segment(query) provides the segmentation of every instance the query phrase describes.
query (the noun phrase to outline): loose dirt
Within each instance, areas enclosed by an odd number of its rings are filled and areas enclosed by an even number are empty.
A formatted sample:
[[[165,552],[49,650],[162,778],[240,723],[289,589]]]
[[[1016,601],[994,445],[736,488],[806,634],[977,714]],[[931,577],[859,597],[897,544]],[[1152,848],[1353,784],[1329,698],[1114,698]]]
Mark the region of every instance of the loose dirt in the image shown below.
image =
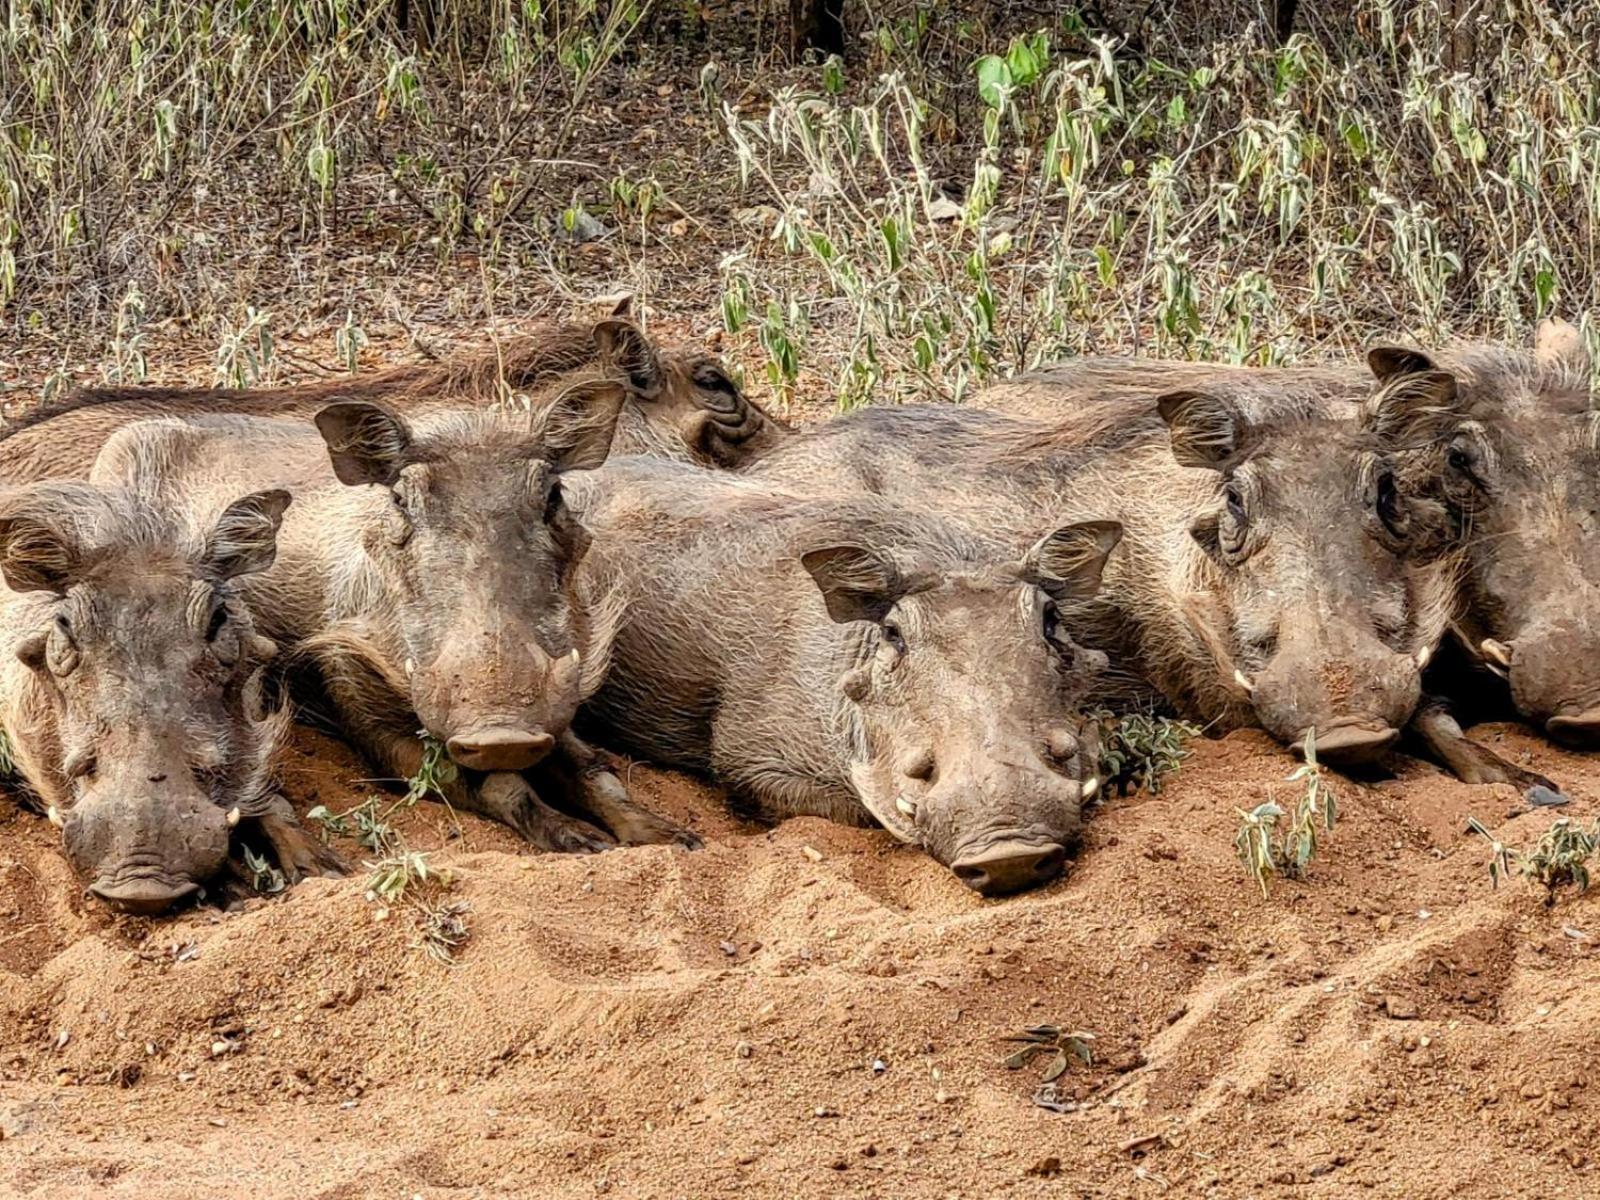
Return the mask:
[[[455,897],[470,904],[472,936],[453,967],[417,950],[410,912],[366,898],[363,877],[306,883],[278,897],[154,921],[114,917],[84,899],[42,817],[0,808],[0,1192],[22,1196],[275,1197],[1191,1196],[1525,1197],[1597,1193],[1600,897],[1563,895],[1552,908],[1521,885],[1490,887],[1487,844],[1461,831],[1474,814],[1509,842],[1530,843],[1550,820],[1504,788],[1465,787],[1416,762],[1382,783],[1339,782],[1343,816],[1303,882],[1279,882],[1263,900],[1232,855],[1239,810],[1278,790],[1291,763],[1264,735],[1203,742],[1162,794],[1111,799],[1095,815],[1069,877],[1034,895],[985,902],[924,856],[879,834],[802,818],[769,830],[735,820],[715,793],[680,777],[634,768],[635,794],[703,833],[702,852],[637,847],[585,858],[527,854],[506,831],[428,803],[403,816],[408,839],[457,871]],[[285,781],[298,808],[347,806],[368,794],[361,763],[343,747],[302,730],[286,757]],[[1032,1103],[1049,1056],[1010,1071],[1004,1036],[1044,1023],[1095,1034],[1093,1065],[1074,1062],[1055,1084],[1056,1112]],[[1506,726],[1477,731],[1567,785],[1582,817],[1600,810],[1600,769]]]

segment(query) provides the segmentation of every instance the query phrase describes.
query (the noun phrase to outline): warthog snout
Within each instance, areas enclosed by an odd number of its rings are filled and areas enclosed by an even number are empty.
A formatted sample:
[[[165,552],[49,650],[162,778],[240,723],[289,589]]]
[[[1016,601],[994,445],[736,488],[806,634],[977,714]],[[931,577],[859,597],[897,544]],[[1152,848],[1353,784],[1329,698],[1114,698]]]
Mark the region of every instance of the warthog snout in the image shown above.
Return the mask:
[[[1066,860],[1066,850],[1062,845],[1054,843],[1038,844],[1019,841],[1005,841],[990,845],[980,853],[951,862],[951,870],[963,883],[985,897],[1004,896],[1044,885],[1060,875]]]
[[[1600,745],[1600,705],[1585,710],[1560,713],[1547,720],[1546,730],[1555,740],[1574,746],[1590,748]]]
[[[526,730],[507,727],[484,727],[455,735],[447,740],[446,749],[451,759],[457,764],[472,770],[490,772],[523,770],[536,764],[548,754],[555,745],[555,737],[542,730]]]
[[[88,887],[90,892],[117,910],[136,916],[149,916],[158,915],[202,891],[194,881],[171,883],[152,877],[135,876],[112,880],[98,879]]]
[[[1343,721],[1314,731],[1315,749],[1318,760],[1336,766],[1360,765],[1372,762],[1399,739],[1399,731],[1383,722],[1373,721]],[[1304,758],[1306,750],[1307,733],[1302,733],[1293,744],[1294,753]]]

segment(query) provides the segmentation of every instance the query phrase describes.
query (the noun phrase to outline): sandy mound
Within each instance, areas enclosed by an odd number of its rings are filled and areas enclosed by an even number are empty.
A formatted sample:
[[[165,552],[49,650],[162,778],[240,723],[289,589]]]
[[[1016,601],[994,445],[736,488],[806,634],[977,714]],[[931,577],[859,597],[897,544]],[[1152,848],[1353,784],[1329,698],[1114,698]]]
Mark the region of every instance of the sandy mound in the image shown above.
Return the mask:
[[[1532,842],[1550,814],[1522,814],[1510,789],[1468,788],[1416,764],[1400,780],[1342,786],[1343,818],[1304,883],[1281,883],[1263,901],[1232,858],[1237,812],[1280,784],[1288,762],[1262,735],[1203,744],[1165,792],[1110,801],[1095,817],[1071,877],[1034,896],[983,902],[928,859],[879,835],[801,819],[769,831],[730,819],[715,795],[681,779],[635,769],[635,792],[705,834],[704,852],[633,848],[588,859],[525,855],[505,832],[467,817],[457,840],[437,805],[407,816],[407,836],[459,870],[456,894],[471,905],[472,937],[454,968],[426,957],[403,910],[379,920],[360,878],[308,883],[281,897],[154,922],[113,917],[82,899],[44,820],[0,805],[0,1193],[43,1196],[240,1197],[495,1196],[1280,1196],[1524,1197],[1599,1193],[1600,1089],[1591,1085],[1600,1044],[1600,896],[1564,896],[1553,909],[1519,885],[1491,890],[1485,843],[1460,832],[1471,813],[1513,842]],[[1049,1056],[1008,1071],[1002,1036],[1042,1022],[1096,1034],[1094,1065],[1072,1064],[1056,1084],[1057,1112],[1031,1102]],[[286,773],[299,806],[359,799],[361,765],[339,746],[301,733]],[[1568,784],[1584,818],[1599,809],[1600,767],[1508,730],[1479,730]]]

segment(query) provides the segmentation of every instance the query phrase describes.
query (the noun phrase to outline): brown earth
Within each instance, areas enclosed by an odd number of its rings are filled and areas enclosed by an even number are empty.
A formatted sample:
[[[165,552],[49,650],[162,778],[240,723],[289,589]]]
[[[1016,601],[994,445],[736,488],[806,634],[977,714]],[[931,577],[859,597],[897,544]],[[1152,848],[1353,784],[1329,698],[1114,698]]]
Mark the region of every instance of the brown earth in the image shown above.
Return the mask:
[[[705,850],[625,849],[590,858],[526,854],[506,832],[467,816],[456,839],[444,808],[426,803],[403,817],[408,839],[458,871],[453,896],[470,904],[471,937],[453,968],[415,948],[411,914],[365,898],[364,874],[162,921],[116,918],[84,900],[41,817],[0,807],[0,1194],[44,1197],[918,1196],[1519,1197],[1599,1194],[1600,897],[1563,894],[1552,908],[1521,884],[1491,888],[1486,843],[1461,831],[1471,813],[1511,843],[1531,843],[1551,816],[1524,812],[1510,789],[1465,786],[1407,760],[1397,780],[1341,783],[1342,816],[1303,882],[1278,882],[1264,900],[1233,857],[1238,811],[1285,787],[1286,757],[1261,734],[1203,743],[1163,793],[1110,800],[1095,816],[1069,877],[1033,896],[984,902],[926,857],[879,834],[803,818],[769,830],[736,821],[712,792],[678,777],[635,768],[635,793],[703,833]],[[283,773],[297,805],[342,807],[366,795],[360,763],[342,746],[299,732]],[[1063,1113],[1031,1103],[1047,1058],[1009,1071],[1004,1036],[1042,1022],[1095,1034],[1093,1066],[1074,1063],[1056,1084]],[[1478,731],[1569,786],[1575,816],[1600,811],[1600,768],[1509,728]]]

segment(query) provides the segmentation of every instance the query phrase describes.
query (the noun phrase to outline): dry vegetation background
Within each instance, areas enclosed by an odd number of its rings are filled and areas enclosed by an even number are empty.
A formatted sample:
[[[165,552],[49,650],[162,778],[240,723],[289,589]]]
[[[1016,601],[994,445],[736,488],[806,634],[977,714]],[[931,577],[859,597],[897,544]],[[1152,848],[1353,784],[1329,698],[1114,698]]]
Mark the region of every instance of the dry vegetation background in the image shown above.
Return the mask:
[[[285,379],[347,369],[575,309],[594,296],[632,289],[681,336],[721,336],[758,394],[826,403],[959,395],[985,379],[1088,348],[1271,363],[1353,350],[1376,334],[1521,336],[1546,311],[1580,315],[1594,307],[1600,210],[1600,5],[1586,0],[1372,0],[1300,4],[1293,38],[1277,46],[1268,13],[1250,0],[1068,4],[848,1],[845,60],[791,54],[787,4],[675,0],[418,4],[315,0],[233,3],[14,0],[0,28],[0,381],[12,406],[76,380]]]

